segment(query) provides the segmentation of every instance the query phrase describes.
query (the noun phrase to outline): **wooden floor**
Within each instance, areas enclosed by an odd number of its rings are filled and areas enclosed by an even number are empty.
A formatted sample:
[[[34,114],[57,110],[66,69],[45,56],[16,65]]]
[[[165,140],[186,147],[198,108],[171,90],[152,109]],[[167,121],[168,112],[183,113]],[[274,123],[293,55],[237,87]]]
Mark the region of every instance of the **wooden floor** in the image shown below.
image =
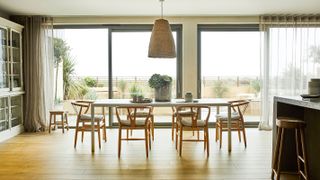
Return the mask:
[[[247,133],[248,139],[248,146],[245,150],[243,143],[239,143],[235,132],[233,135],[233,151],[229,154],[227,151],[226,133],[224,133],[224,141],[222,149],[218,149],[218,144],[214,140],[215,129],[210,129],[210,156],[208,159],[203,149],[203,143],[185,142],[183,146],[183,151],[182,158],[179,157],[171,140],[171,129],[156,129],[154,142],[148,160],[145,156],[145,151],[144,142],[135,141],[123,142],[121,158],[117,158],[117,129],[108,129],[108,142],[103,144],[101,150],[97,150],[94,155],[91,154],[90,143],[90,134],[86,132],[84,143],[79,142],[76,149],[73,148],[74,131],[71,130],[63,135],[60,129],[50,134],[46,133],[25,133],[8,140],[0,144],[0,180],[15,179],[256,179],[270,179],[271,165],[271,132],[254,129],[248,129]],[[134,132],[134,136],[142,135],[142,132]],[[184,135],[192,138],[192,133]]]

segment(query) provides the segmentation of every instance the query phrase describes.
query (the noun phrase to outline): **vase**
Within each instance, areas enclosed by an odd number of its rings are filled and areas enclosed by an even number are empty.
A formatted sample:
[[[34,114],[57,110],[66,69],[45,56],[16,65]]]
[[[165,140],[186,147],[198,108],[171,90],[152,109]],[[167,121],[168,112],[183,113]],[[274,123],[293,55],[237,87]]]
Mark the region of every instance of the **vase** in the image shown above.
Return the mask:
[[[171,100],[171,91],[172,87],[171,83],[169,84],[155,89],[155,101],[162,102],[172,101]]]

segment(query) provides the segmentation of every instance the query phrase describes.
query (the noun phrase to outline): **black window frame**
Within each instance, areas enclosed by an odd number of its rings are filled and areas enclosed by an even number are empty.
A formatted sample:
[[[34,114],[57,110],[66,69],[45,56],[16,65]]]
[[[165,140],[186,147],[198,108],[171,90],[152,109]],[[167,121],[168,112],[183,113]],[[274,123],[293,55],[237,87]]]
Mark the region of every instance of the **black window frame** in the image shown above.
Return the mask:
[[[113,88],[112,81],[113,76],[112,71],[112,33],[115,32],[151,32],[152,30],[153,24],[91,24],[87,24],[67,25],[63,24],[61,25],[54,25],[52,29],[108,29],[108,60],[107,58],[108,64],[108,92],[112,92]],[[181,98],[182,96],[183,79],[182,74],[183,61],[182,60],[182,24],[171,24],[171,30],[176,32],[176,46],[177,44],[176,50],[177,55],[176,60],[177,58],[176,71],[176,98]],[[118,124],[114,122],[113,117],[113,113],[112,108],[109,108],[109,128]],[[171,123],[156,123],[156,125],[167,126],[171,125]],[[109,93],[109,99],[113,99],[113,93]]]
[[[201,32],[236,32],[247,31],[245,32],[252,31],[259,31],[259,24],[198,24],[197,27],[197,98],[201,98],[201,49]],[[253,122],[245,122],[246,127],[257,127],[259,123],[260,122],[257,121]],[[213,125],[216,124],[211,122],[210,125]]]

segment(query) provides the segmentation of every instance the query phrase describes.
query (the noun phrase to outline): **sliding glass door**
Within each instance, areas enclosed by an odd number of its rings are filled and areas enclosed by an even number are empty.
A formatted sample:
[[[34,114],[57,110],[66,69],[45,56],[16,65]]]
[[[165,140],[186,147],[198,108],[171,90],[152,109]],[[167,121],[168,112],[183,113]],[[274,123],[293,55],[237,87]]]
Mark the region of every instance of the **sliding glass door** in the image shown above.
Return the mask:
[[[154,89],[150,88],[148,84],[149,78],[154,74],[168,75],[172,77],[173,81],[172,86],[172,98],[179,97],[181,87],[179,78],[181,73],[178,67],[180,67],[180,56],[172,59],[148,58],[148,49],[152,26],[135,26],[127,25],[129,26],[111,27],[110,31],[111,35],[111,45],[112,49],[111,53],[112,65],[112,80],[113,94],[112,98],[125,98],[127,99],[132,98],[132,95],[138,93],[147,98],[154,98]],[[165,125],[171,122],[171,108],[155,108],[154,111],[156,125],[157,124]],[[173,35],[176,45],[178,54],[180,54],[179,49],[180,45],[178,41],[180,33],[177,28],[173,28]]]
[[[124,98],[129,99],[133,93],[138,91],[145,97],[154,98],[154,90],[149,87],[148,82],[149,78],[156,73],[170,75],[173,79],[172,94],[172,98],[181,97],[181,26],[177,25],[172,25],[174,39],[175,39],[177,51],[177,58],[171,59],[154,59],[148,58],[148,48],[152,27],[152,25],[121,25],[89,26],[55,26],[54,34],[55,60],[55,97],[56,105],[70,112],[71,125],[74,125],[75,119],[75,115],[71,105],[71,101],[82,99],[90,100],[114,98]],[[171,108],[155,108],[155,122],[164,125],[171,121]],[[107,114],[111,126],[116,121],[112,111],[108,112],[111,109],[106,109]],[[102,113],[101,109],[96,109],[97,113]]]
[[[199,41],[198,45],[199,49],[198,60],[199,65],[198,70],[198,97],[205,98],[245,99],[251,99],[250,105],[246,112],[246,121],[254,121],[258,122],[260,119],[260,34],[256,25],[199,25],[198,29]],[[215,121],[214,115],[210,120],[211,121]],[[217,109],[213,109],[214,112]]]

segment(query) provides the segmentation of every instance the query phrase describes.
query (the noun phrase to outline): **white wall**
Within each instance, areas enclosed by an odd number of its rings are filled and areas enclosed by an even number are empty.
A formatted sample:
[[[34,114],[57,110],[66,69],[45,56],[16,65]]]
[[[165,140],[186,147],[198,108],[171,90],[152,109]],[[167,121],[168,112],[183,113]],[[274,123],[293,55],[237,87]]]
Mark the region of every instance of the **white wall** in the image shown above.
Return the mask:
[[[182,24],[183,26],[182,44],[183,50],[182,49],[183,72],[183,94],[186,92],[192,92],[195,96],[197,92],[197,25],[200,24],[259,24],[259,16],[216,16],[214,17],[166,17],[171,24]],[[160,17],[54,17],[54,24],[153,24],[154,20]]]

